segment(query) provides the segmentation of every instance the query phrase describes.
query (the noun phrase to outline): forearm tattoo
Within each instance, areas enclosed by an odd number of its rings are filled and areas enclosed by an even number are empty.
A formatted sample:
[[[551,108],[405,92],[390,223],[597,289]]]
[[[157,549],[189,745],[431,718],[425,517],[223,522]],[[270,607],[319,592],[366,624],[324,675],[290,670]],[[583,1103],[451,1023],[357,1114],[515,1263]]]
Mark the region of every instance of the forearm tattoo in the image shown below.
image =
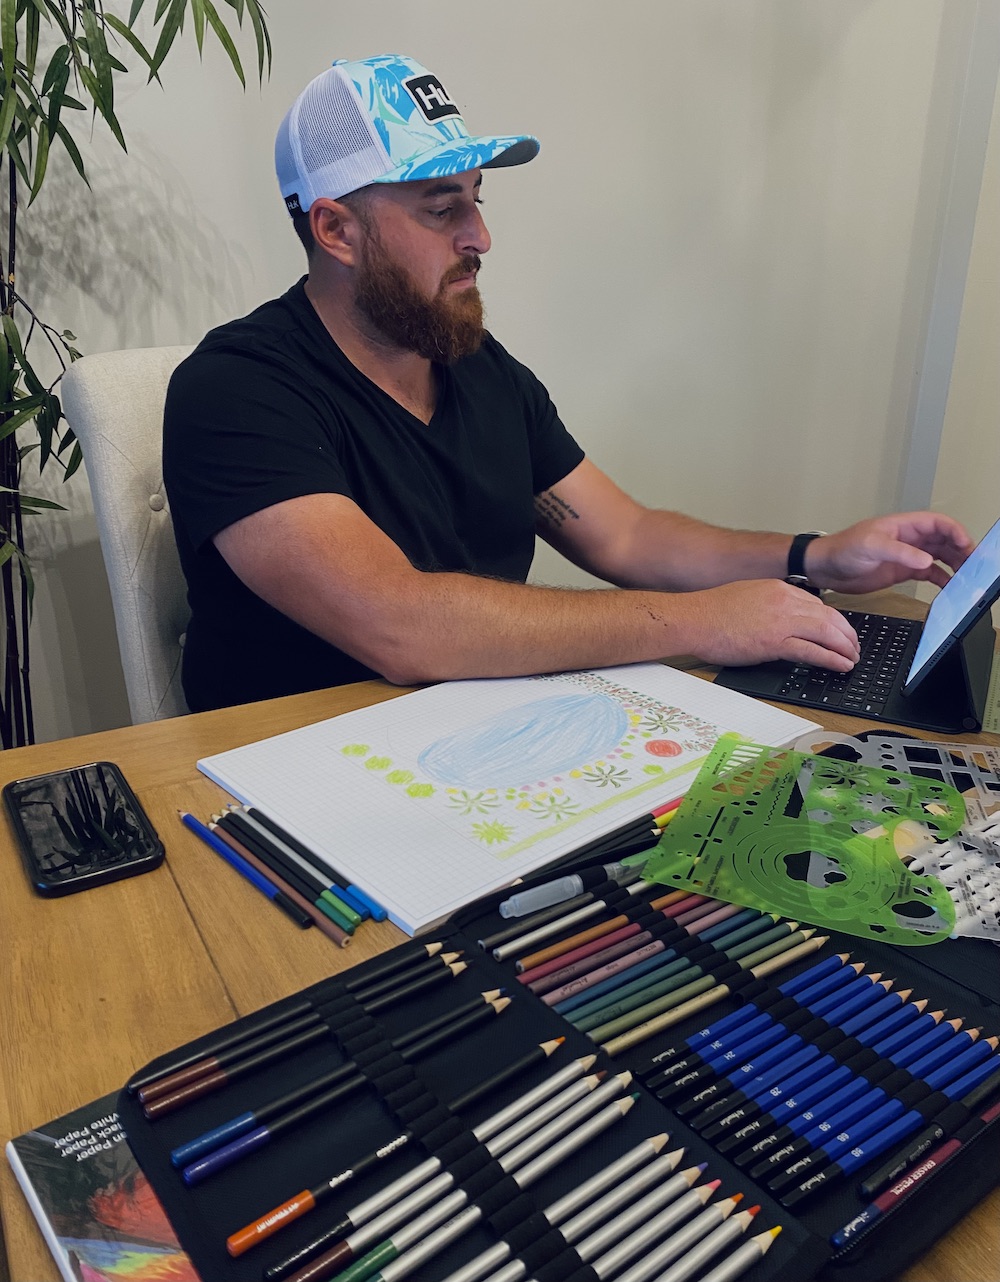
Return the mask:
[[[552,530],[559,530],[568,519],[579,520],[579,513],[553,491],[547,490],[536,496],[534,503],[536,515],[539,520]]]

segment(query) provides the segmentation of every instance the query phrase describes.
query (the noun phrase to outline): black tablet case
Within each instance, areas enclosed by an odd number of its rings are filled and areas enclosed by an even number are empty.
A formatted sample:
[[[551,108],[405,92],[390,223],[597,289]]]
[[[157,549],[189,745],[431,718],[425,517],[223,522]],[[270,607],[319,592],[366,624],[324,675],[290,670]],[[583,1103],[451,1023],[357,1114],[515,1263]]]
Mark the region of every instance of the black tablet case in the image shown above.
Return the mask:
[[[467,908],[436,936],[451,949],[463,949],[470,968],[457,979],[379,1015],[377,1021],[355,1023],[350,1002],[351,1048],[375,1046],[372,1073],[378,1074],[385,1039],[394,1038],[485,990],[503,985],[513,1000],[508,1010],[467,1036],[383,1079],[398,1091],[384,1101],[373,1084],[318,1120],[298,1128],[192,1189],[186,1189],[169,1160],[171,1148],[345,1060],[336,1030],[328,1041],[153,1123],[146,1121],[135,1097],[123,1089],[118,1107],[129,1140],[204,1282],[259,1279],[264,1268],[307,1242],[363,1199],[428,1155],[422,1144],[412,1143],[378,1171],[347,1185],[322,1206],[234,1261],[225,1253],[224,1238],[298,1192],[313,1187],[404,1130],[416,1113],[426,1124],[437,1125],[447,1114],[423,1110],[450,1100],[546,1038],[564,1035],[568,1041],[545,1065],[476,1106],[430,1138],[463,1133],[571,1058],[594,1051],[596,1046],[516,981],[514,961],[498,962],[476,942],[506,924],[496,911],[500,894]],[[864,1206],[856,1189],[865,1169],[789,1212],[641,1087],[642,1075],[654,1054],[720,1018],[739,1003],[730,998],[613,1060],[599,1055],[597,1068],[635,1070],[641,1098],[629,1115],[523,1194],[501,1185],[495,1228],[485,1222],[416,1273],[421,1280],[441,1279],[501,1235],[530,1220],[532,1209],[543,1208],[644,1138],[665,1130],[672,1136],[668,1148],[686,1146],[682,1167],[706,1160],[705,1179],[722,1179],[717,1198],[743,1192],[742,1208],[761,1204],[751,1234],[779,1224],[783,1227],[769,1254],[746,1274],[747,1282],[805,1282],[814,1277],[852,1282],[881,1282],[905,1268],[1000,1181],[997,1163],[982,1160],[995,1146],[1000,1127],[995,1122],[922,1187],[846,1250],[834,1255],[829,1236]],[[988,1034],[1000,1032],[1000,954],[990,943],[961,939],[907,950],[834,934],[821,952],[772,978],[776,985],[830,953],[847,951],[913,993]],[[546,1276],[558,1280],[594,1277],[570,1252],[553,1261]],[[299,993],[320,1002],[363,972],[361,966]],[[250,1027],[294,998],[242,1020],[237,1025]],[[385,964],[379,957],[365,966],[374,974]]]

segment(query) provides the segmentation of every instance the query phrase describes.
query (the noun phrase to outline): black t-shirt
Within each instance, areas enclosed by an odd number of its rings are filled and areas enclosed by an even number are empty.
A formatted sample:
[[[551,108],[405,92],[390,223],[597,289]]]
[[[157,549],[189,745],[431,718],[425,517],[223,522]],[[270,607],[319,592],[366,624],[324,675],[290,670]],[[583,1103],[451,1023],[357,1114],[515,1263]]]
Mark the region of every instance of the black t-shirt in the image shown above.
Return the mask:
[[[430,425],[422,423],[354,367],[336,346],[308,300],[302,280],[286,293],[239,320],[212,331],[174,373],[167,396],[164,429],[164,476],[192,613],[184,652],[183,683],[190,709],[198,711],[360,680],[375,676],[369,668],[270,607],[241,583],[215,548],[213,537],[235,521],[287,499],[317,492],[350,496],[420,570],[465,572],[524,582],[535,550],[533,497],[567,475],[584,455],[562,424],[542,384],[488,335],[478,353],[439,370],[439,401]]]

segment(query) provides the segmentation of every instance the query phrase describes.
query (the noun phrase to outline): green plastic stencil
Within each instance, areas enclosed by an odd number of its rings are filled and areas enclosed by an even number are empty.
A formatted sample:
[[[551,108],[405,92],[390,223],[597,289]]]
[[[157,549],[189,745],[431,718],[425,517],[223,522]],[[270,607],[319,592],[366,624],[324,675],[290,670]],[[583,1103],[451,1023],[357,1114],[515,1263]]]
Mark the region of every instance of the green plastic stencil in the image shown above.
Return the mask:
[[[948,937],[955,923],[955,908],[946,887],[935,877],[910,874],[899,856],[912,845],[914,833],[947,839],[960,829],[966,811],[960,793],[945,783],[839,760],[753,744],[728,735],[719,739],[662,838],[645,861],[643,878],[853,934],[904,945],[929,944]]]

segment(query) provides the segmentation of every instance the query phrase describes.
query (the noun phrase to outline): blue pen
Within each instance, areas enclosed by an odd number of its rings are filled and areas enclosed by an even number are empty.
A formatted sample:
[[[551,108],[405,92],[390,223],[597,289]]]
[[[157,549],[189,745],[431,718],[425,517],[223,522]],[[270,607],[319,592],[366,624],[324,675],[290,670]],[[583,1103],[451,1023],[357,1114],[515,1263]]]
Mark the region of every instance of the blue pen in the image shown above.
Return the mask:
[[[214,834],[209,828],[188,812],[177,811],[183,824],[219,855],[297,924],[303,929],[314,924],[311,916],[305,912],[276,886],[234,850]]]

